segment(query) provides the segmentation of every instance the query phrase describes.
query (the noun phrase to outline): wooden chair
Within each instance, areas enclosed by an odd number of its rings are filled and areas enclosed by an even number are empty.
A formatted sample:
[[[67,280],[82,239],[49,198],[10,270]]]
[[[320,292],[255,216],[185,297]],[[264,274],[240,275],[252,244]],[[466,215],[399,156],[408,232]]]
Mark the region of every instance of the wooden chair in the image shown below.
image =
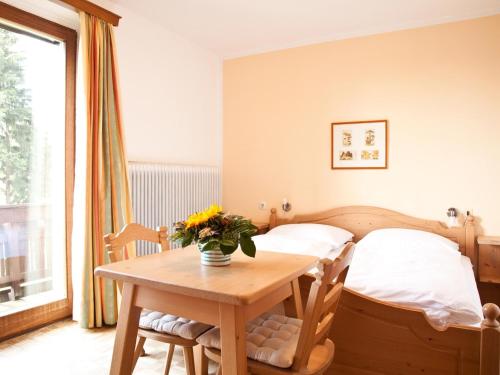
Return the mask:
[[[253,374],[272,375],[308,375],[323,374],[328,368],[333,360],[334,354],[334,343],[327,337],[331,326],[354,250],[354,243],[349,243],[335,260],[327,259],[320,260],[318,267],[319,271],[316,275],[316,280],[313,282],[307,302],[306,309],[292,365],[288,368],[281,368],[248,358],[248,364],[249,372]],[[221,360],[221,353],[219,349],[208,347],[202,347],[202,352],[209,358],[220,364]],[[203,342],[203,336],[210,335],[210,331],[199,337],[198,342]],[[218,375],[223,374],[219,366]]]
[[[110,257],[111,262],[115,262],[119,260],[123,259],[123,250],[125,246],[131,242],[140,240],[158,243],[160,251],[169,251],[168,232],[167,227],[161,227],[156,231],[138,224],[133,223],[127,225],[117,234],[112,233],[105,235],[104,239],[107,251]],[[188,339],[178,336],[165,333],[157,332],[153,330],[139,328],[138,333],[138,340],[134,355],[133,369],[134,368],[141,353],[144,353],[143,349],[146,339],[151,339],[169,344],[166,365],[164,374],[168,375],[170,369],[175,347],[177,345],[182,346],[184,355],[186,370],[188,375],[195,375],[195,369],[193,347],[197,345],[196,339]],[[122,287],[122,283],[116,283],[121,293]]]

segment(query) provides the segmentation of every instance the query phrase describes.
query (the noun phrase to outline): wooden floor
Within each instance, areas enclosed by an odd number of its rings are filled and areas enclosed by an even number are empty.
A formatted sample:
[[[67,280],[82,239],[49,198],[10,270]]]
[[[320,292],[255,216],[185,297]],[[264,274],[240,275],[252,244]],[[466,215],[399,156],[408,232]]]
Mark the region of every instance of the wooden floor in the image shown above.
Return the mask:
[[[111,358],[115,332],[114,328],[87,330],[80,328],[78,324],[70,320],[65,320],[15,338],[0,342],[0,374],[4,375],[11,374],[22,375],[26,374],[49,375],[57,374],[72,375],[104,375],[108,373]],[[148,356],[139,358],[134,374],[148,375],[163,374],[166,356],[167,345],[149,340],[144,344]],[[170,375],[180,375],[185,373],[182,351],[176,348]],[[215,374],[215,367],[210,366],[210,374]]]

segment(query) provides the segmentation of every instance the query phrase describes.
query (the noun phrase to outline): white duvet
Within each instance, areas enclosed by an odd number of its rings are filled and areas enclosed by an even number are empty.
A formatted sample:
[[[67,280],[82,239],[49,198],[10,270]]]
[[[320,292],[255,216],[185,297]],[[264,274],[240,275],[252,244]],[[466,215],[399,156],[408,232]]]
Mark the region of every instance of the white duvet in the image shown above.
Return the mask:
[[[381,300],[423,309],[431,322],[437,325],[457,324],[474,325],[482,320],[482,309],[472,270],[472,266],[469,259],[461,255],[459,251],[428,237],[428,233],[422,237],[423,232],[399,229],[385,229],[372,232],[356,244],[355,252],[346,281],[345,286],[361,293]],[[441,237],[434,235],[442,240],[449,241]]]

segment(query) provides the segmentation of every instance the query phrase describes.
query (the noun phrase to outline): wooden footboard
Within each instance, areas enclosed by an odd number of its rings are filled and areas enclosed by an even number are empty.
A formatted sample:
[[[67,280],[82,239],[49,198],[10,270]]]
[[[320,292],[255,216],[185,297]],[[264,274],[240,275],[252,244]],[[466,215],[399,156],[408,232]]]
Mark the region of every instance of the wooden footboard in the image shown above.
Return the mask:
[[[481,333],[479,328],[464,328],[450,327],[444,331],[434,329],[421,311],[386,304],[345,289],[342,296],[342,301],[337,311],[331,333],[332,338],[336,344],[335,365],[333,373],[359,374],[364,372],[378,374],[479,374],[479,353]]]
[[[344,289],[335,317],[330,336],[335,345],[335,354],[334,361],[326,374],[372,375],[376,374],[393,375],[403,375],[424,374],[499,375],[498,368],[480,373],[481,328],[461,326],[451,326],[446,329],[434,328],[422,311],[383,302],[360,294],[348,289]],[[486,362],[495,365],[500,359],[498,341],[500,331],[494,328],[489,331],[493,344],[484,345],[484,351],[488,357]],[[304,275],[301,280],[302,295],[306,295],[312,278]]]

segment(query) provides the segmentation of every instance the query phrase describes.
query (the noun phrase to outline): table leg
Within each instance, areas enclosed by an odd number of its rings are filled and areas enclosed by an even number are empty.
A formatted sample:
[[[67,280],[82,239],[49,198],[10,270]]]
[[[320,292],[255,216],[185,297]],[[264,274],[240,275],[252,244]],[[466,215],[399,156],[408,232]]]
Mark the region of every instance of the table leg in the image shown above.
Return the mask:
[[[301,294],[299,280],[295,279],[291,284],[292,290],[292,295],[284,301],[283,300],[285,311],[285,315],[299,319],[303,319],[303,314],[304,316]]]
[[[110,374],[113,375],[128,375],[132,374],[133,362],[136,341],[141,308],[134,305],[134,300],[136,289],[134,284],[128,283],[124,283],[121,305],[119,313],[114,346]]]
[[[244,314],[238,306],[227,304],[219,304],[220,322],[222,366],[223,374],[240,375],[247,375],[246,339]]]

